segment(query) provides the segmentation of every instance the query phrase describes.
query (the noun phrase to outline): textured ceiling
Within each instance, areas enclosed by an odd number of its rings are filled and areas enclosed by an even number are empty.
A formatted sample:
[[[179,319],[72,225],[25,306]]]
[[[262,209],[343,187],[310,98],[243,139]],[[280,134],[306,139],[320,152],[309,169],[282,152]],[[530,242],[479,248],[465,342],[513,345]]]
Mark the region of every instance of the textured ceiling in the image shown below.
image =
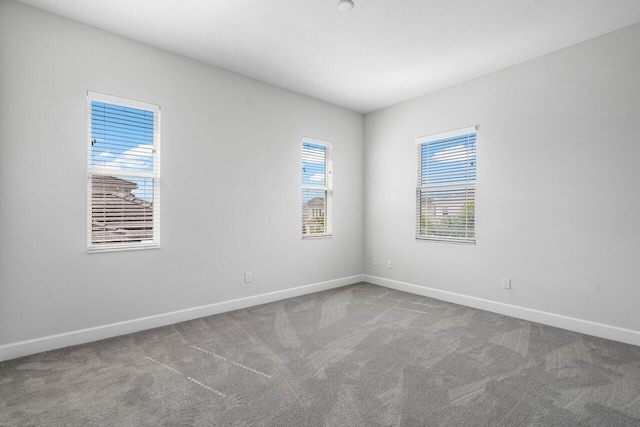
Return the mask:
[[[256,79],[363,113],[369,112],[504,68],[591,38],[640,22],[640,0],[354,0],[355,8],[348,12],[338,11],[337,0],[77,0],[19,0],[24,3]]]

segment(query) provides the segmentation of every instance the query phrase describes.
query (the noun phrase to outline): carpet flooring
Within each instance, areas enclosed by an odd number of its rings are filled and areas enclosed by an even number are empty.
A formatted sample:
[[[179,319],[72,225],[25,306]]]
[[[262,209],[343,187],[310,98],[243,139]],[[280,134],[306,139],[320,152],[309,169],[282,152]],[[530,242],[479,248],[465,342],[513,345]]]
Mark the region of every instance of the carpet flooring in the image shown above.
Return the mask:
[[[640,348],[363,283],[69,348],[47,352],[0,363],[0,425],[5,426],[640,426]]]

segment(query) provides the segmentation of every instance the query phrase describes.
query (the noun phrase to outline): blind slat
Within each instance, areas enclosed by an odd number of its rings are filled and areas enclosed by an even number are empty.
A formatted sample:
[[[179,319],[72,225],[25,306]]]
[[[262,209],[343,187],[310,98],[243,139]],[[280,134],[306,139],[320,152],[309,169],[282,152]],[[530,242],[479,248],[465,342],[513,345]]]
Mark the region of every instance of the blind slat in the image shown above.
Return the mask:
[[[476,172],[476,137],[475,128],[469,128],[458,131],[452,131],[429,137],[418,138],[418,172],[416,192],[417,221],[416,238],[427,239],[466,242],[475,242],[475,194]]]
[[[159,243],[159,204],[160,200],[159,179],[159,107],[99,94],[89,93],[88,100],[89,119],[88,124],[89,145],[88,162],[89,177],[88,210],[88,245],[90,251],[157,247]]]
[[[302,238],[332,235],[332,206],[333,202],[332,175],[332,144],[327,142],[304,139],[302,143]]]

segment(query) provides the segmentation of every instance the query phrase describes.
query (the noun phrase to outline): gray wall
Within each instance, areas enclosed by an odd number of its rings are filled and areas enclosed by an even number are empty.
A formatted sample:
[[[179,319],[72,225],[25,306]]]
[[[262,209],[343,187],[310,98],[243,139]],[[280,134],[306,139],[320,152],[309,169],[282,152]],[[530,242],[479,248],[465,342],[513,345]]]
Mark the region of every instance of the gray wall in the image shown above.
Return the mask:
[[[640,297],[640,199],[637,186],[640,180],[640,25],[636,25],[557,52],[462,84],[370,114],[365,117],[365,273],[371,276],[570,317],[640,331],[638,304]],[[416,137],[479,124],[477,148],[477,246],[415,241]],[[501,277],[512,277],[512,291],[501,289]],[[378,257],[378,266],[372,266],[371,257]],[[393,269],[386,269],[386,260],[392,260]]]
[[[13,2],[0,1],[0,345],[82,329],[361,274],[362,258],[363,119],[362,115],[242,77]],[[86,90],[159,104],[162,110],[162,159],[161,250],[86,254],[87,202],[87,131]],[[305,136],[334,142],[334,238],[301,241],[301,137]],[[245,270],[253,272],[253,283],[243,284]]]
[[[636,183],[640,177],[640,139],[637,128],[640,111],[640,24],[505,70],[371,114],[366,117],[18,4],[0,0],[0,346],[206,305],[359,275],[439,290],[469,297],[640,331],[637,303],[640,299],[640,227]],[[162,109],[162,248],[158,250],[86,254],[86,90],[159,104]],[[478,123],[477,245],[465,245],[415,241],[415,217],[416,137]],[[309,241],[300,240],[300,141],[303,135],[335,143],[334,238]],[[500,288],[500,277],[512,277],[513,290]],[[243,271],[253,272],[253,283],[243,284]]]

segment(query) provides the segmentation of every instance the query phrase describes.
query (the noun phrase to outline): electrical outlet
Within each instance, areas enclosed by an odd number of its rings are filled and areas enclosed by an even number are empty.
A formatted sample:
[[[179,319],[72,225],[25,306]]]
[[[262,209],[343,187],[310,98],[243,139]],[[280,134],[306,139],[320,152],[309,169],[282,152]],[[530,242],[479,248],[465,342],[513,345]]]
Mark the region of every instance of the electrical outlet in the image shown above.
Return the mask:
[[[502,288],[507,289],[511,289],[511,279],[509,278],[502,278]]]
[[[390,269],[392,268],[392,264],[391,260],[387,260],[387,268]]]
[[[377,266],[377,258],[374,257],[372,260],[372,264],[373,266]]]
[[[247,283],[251,282],[252,278],[252,276],[251,272],[245,272],[244,275],[244,279],[245,283]]]

